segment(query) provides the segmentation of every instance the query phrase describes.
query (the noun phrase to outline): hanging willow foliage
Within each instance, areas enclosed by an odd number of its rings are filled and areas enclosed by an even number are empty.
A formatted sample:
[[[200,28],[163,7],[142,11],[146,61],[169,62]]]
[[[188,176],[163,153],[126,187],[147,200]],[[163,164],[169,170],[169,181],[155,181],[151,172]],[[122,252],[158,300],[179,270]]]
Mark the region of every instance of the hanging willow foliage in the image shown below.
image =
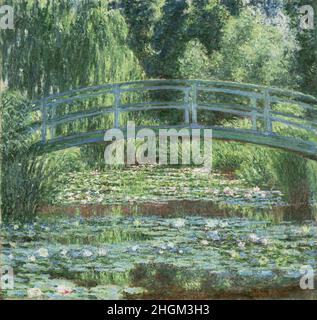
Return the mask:
[[[22,0],[14,4],[16,18],[15,23],[15,29],[1,34],[1,48],[3,59],[3,77],[10,89],[26,92],[29,98],[33,98],[58,92],[80,86],[85,86],[107,82],[112,82],[143,78],[143,72],[137,60],[127,44],[128,29],[120,10],[112,10],[108,8],[108,1],[86,1],[76,2],[63,0],[55,1]]]

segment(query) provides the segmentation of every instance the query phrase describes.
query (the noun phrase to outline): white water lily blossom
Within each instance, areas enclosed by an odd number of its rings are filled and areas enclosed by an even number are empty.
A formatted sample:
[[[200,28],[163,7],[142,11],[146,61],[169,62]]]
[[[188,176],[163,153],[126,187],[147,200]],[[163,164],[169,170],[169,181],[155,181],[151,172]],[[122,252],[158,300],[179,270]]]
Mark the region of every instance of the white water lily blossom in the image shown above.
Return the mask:
[[[47,249],[45,248],[40,248],[37,252],[38,256],[40,257],[47,258],[49,255],[49,253]]]
[[[42,296],[43,294],[41,290],[42,289],[36,288],[29,288],[27,291],[28,297],[32,299],[33,298],[38,298]]]
[[[28,261],[33,262],[37,261],[36,260],[36,257],[34,256],[28,256]]]
[[[238,241],[237,244],[240,249],[244,249],[245,247],[245,243],[242,241]]]
[[[266,247],[269,243],[268,239],[264,238],[263,237],[260,241],[263,246],[264,244]]]
[[[249,235],[250,240],[253,242],[257,242],[261,239],[255,234],[253,233]]]
[[[174,227],[177,228],[181,228],[185,226],[186,222],[186,220],[181,218],[179,218],[175,220],[173,224]]]
[[[64,249],[61,251],[61,255],[66,256],[68,252],[68,250],[67,249]]]
[[[167,245],[167,247],[171,248],[172,250],[175,246],[175,244],[171,242],[170,241]]]
[[[219,224],[218,220],[214,220],[210,219],[208,220],[207,220],[205,225],[206,227],[211,229],[216,228]]]
[[[222,228],[224,228],[228,226],[229,225],[227,221],[220,221],[219,223],[219,227]]]
[[[91,257],[93,254],[90,250],[86,249],[82,251],[82,256],[85,257]]]
[[[102,257],[107,255],[108,253],[106,249],[102,248],[99,248],[97,252],[98,256],[101,256]]]

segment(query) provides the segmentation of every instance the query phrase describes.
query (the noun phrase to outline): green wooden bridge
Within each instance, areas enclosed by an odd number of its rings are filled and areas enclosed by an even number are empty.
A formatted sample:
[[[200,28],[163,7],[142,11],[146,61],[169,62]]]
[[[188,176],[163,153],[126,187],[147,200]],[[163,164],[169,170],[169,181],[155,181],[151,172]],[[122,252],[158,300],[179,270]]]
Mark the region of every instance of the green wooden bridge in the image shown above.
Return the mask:
[[[76,89],[66,92],[54,94],[32,103],[32,110],[35,114],[30,129],[38,141],[36,145],[47,151],[57,150],[94,143],[103,143],[106,130],[113,128],[120,128],[124,131],[128,120],[134,120],[137,124],[137,128],[168,129],[172,128],[207,129],[212,129],[214,139],[252,143],[295,152],[307,158],[317,160],[317,98],[298,92],[256,85],[228,82],[192,80],[146,80],[140,81],[107,84]]]

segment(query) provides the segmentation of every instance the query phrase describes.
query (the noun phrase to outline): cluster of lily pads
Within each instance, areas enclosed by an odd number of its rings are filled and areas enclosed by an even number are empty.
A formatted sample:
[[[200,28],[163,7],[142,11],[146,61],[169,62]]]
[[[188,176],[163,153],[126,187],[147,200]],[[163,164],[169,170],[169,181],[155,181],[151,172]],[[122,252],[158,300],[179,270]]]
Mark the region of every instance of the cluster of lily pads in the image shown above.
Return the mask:
[[[257,186],[249,187],[238,180],[230,179],[223,175],[216,173],[207,173],[200,169],[188,168],[154,167],[150,166],[137,166],[139,167],[118,168],[115,170],[73,172],[60,176],[55,185],[54,189],[50,191],[50,201],[55,204],[106,204],[121,203],[131,201],[141,202],[154,201],[183,200],[211,200],[217,202],[232,204],[256,204],[257,206],[264,205],[282,203],[283,199],[283,195],[278,190],[262,190]]]
[[[1,260],[4,265],[11,266],[14,272],[14,287],[0,291],[3,298],[46,299],[116,299],[134,297],[161,297],[164,291],[172,294],[176,287],[181,292],[208,292],[262,289],[269,287],[298,286],[302,265],[309,265],[315,268],[317,252],[316,222],[306,221],[301,223],[287,222],[274,223],[267,220],[255,220],[244,218],[208,218],[194,215],[181,218],[166,218],[155,216],[113,216],[83,218],[79,217],[70,217],[38,218],[33,222],[22,224],[9,224],[1,227],[2,243]]]

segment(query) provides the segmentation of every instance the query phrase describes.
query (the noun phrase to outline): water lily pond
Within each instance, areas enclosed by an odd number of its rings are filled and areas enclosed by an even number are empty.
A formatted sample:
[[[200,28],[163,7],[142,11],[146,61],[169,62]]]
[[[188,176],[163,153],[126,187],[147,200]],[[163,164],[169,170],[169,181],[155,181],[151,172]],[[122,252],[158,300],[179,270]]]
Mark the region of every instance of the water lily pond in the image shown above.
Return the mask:
[[[290,221],[275,222],[270,219],[261,219],[241,217],[212,217],[197,215],[190,215],[182,217],[166,217],[154,215],[145,215],[133,216],[108,214],[103,216],[93,216],[84,218],[79,216],[39,217],[33,223],[4,225],[1,230],[2,240],[1,260],[4,265],[12,266],[14,273],[14,288],[0,291],[3,299],[116,299],[163,298],[272,298],[295,297],[317,298],[315,290],[300,290],[299,283],[302,265],[316,266],[317,246],[315,221],[294,222]]]
[[[91,171],[71,172],[60,176],[55,183],[55,188],[50,191],[48,202],[55,204],[78,204],[82,205],[89,204],[120,204],[126,202],[135,202],[139,203],[151,201],[162,202],[166,201],[201,200],[209,200],[214,203],[239,204],[252,204],[258,207],[270,205],[283,204],[283,194],[278,190],[263,190],[256,185],[252,186],[241,180],[234,179],[223,174],[215,172],[208,174],[201,168],[179,168],[155,166],[137,166],[129,167],[117,168],[113,170],[109,169],[102,171]]]

